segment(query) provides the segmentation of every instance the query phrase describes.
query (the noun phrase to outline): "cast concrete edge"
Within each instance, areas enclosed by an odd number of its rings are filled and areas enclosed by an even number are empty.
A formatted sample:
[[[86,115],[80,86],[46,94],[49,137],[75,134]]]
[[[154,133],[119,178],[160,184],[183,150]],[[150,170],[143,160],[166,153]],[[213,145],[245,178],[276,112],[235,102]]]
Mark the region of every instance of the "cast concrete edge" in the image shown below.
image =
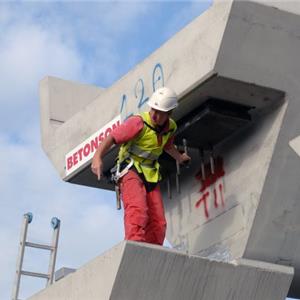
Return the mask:
[[[158,299],[194,299],[228,299],[228,294],[232,295],[230,299],[257,300],[276,300],[285,299],[293,277],[293,268],[257,261],[241,259],[228,263],[186,254],[180,251],[149,244],[124,241],[94,259],[76,271],[29,298],[29,300],[40,300],[53,299],[57,300],[102,299],[126,300],[135,299],[143,300]]]
[[[95,86],[61,79],[51,76],[47,76],[41,80],[39,84],[39,89],[40,97],[43,101],[40,106],[41,124],[41,130],[42,144],[46,153],[48,152],[48,145],[51,141],[56,129],[70,119],[76,114],[80,112],[104,91],[103,89]]]
[[[100,289],[103,299],[108,299],[111,290],[115,279],[115,275],[117,272],[123,255],[124,247],[126,247],[126,243],[120,243],[107,251],[96,257],[82,266],[74,272],[69,274],[65,277],[60,279],[50,286],[40,291],[27,300],[49,299],[53,299],[57,300],[62,299],[90,299],[94,293],[93,289]],[[90,290],[91,294],[86,295]]]

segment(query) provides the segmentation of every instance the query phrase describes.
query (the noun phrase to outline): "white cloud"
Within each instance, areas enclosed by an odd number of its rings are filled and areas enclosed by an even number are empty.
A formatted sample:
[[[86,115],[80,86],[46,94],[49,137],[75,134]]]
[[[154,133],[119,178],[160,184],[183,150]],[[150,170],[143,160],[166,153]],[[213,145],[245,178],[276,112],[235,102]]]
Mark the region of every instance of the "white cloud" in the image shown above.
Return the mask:
[[[122,59],[122,51],[120,42],[127,31],[135,30],[137,21],[146,14],[148,4],[128,5],[128,3],[121,3],[114,5],[110,3],[95,3],[89,6],[83,3],[71,3],[51,5],[47,3],[29,3],[5,5],[1,3],[0,28],[5,34],[0,35],[0,100],[1,104],[0,121],[1,129],[6,132],[13,131],[18,134],[20,128],[27,127],[32,122],[38,123],[38,84],[40,79],[47,75],[55,76],[66,79],[90,83],[97,83],[101,86],[106,86],[121,76],[122,70],[126,70],[127,60]]]
[[[77,52],[62,41],[61,37],[54,32],[47,32],[33,24],[19,24],[7,28],[5,36],[0,39],[0,63],[1,67],[0,72],[0,98],[1,106],[0,117],[1,131],[18,134],[22,128],[26,127],[34,122],[37,126],[38,114],[38,86],[39,80],[47,74],[51,74],[68,79],[79,79],[81,74],[82,64],[81,59]]]
[[[113,5],[108,2],[101,2],[91,6],[82,5],[82,3],[75,5],[65,7],[68,14],[76,16],[76,21],[71,29],[83,46],[83,50],[88,53],[86,63],[91,67],[88,74],[90,78],[94,78],[99,85],[105,87],[109,86],[129,70],[129,65],[128,60],[124,59],[125,51],[128,51],[129,46],[133,50],[141,46],[138,40],[131,40],[136,32],[140,32],[142,29],[139,23],[141,19],[149,19],[153,9],[150,2],[141,3],[135,2],[133,3],[129,2],[114,2]]]

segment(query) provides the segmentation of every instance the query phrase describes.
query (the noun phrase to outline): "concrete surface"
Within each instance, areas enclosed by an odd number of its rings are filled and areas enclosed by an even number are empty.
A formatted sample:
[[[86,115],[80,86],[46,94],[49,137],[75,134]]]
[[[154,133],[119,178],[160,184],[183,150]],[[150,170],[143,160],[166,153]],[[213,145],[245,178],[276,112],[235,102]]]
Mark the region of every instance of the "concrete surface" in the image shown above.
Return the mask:
[[[42,145],[44,150],[51,160],[51,154],[47,146],[49,143],[54,142],[56,129],[71,119],[77,113],[79,113],[98,96],[102,93],[103,89],[90,85],[78,83],[57,78],[50,76],[48,76],[40,81],[40,96],[43,101],[40,106],[41,122],[41,127]]]
[[[123,242],[112,249],[66,277],[55,283],[50,287],[29,298],[29,300],[71,300],[83,299],[94,300],[184,300],[217,300],[221,299],[226,300],[281,300],[285,299],[293,274],[292,268],[253,261],[243,260],[227,263],[215,261],[195,256],[186,255],[174,250],[142,243]]]
[[[76,269],[63,267],[61,268],[55,272],[55,281],[58,281],[72,273],[73,273],[77,270]]]
[[[289,144],[294,151],[298,154],[299,157],[300,155],[300,136],[299,136],[295,138],[290,141]]]
[[[175,248],[189,254],[195,254],[224,261],[242,258],[257,260],[294,267],[296,273],[288,296],[300,298],[300,212],[299,197],[300,159],[299,155],[300,113],[300,58],[300,3],[292,1],[225,1],[217,0],[210,8],[112,86],[104,90],[86,86],[82,87],[77,108],[70,112],[68,103],[59,105],[60,94],[74,95],[75,84],[49,77],[43,80],[40,86],[42,139],[43,147],[63,180],[96,187],[96,180],[89,170],[90,160],[67,176],[65,159],[67,154],[120,114],[122,121],[131,114],[147,110],[147,99],[157,87],[164,85],[173,88],[180,96],[180,106],[174,112],[174,118],[178,121],[192,113],[209,98],[219,98],[231,103],[251,106],[251,122],[213,146],[216,174],[210,171],[210,152],[205,148],[206,181],[200,175],[201,163],[198,149],[188,147],[193,162],[189,169],[182,168],[180,178],[181,192],[177,194],[174,174],[169,175],[172,197],[168,198],[166,180],[162,184],[168,225],[167,238]],[[112,165],[114,156],[112,151],[105,159],[105,169]],[[98,187],[108,189],[113,187],[103,180]]]

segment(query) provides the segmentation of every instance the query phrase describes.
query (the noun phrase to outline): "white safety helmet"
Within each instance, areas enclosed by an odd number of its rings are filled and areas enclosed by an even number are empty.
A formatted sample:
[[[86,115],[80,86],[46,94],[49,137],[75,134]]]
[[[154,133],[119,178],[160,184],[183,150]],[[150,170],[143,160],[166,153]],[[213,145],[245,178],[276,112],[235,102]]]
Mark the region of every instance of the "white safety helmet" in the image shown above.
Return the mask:
[[[172,90],[166,87],[162,87],[155,91],[150,98],[148,102],[148,105],[152,108],[156,109],[157,110],[166,112],[170,111],[176,107],[177,107],[178,103],[178,101],[176,93]]]

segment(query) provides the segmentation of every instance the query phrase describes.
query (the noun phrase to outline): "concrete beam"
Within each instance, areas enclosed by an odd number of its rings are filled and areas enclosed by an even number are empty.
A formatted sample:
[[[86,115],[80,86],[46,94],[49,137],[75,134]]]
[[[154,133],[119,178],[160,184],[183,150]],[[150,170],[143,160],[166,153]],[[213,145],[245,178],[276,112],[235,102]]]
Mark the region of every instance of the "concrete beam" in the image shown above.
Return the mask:
[[[96,258],[78,270],[31,297],[27,300],[44,300],[48,299],[63,300],[77,300],[81,299],[98,300],[130,300],[134,299],[145,300],[199,300],[217,300],[221,299],[240,300],[282,300],[286,297],[293,274],[292,268],[255,261],[247,260],[241,260],[230,263],[219,262],[195,256],[186,255],[178,251],[148,244],[129,242],[124,241],[101,256]]]
[[[50,76],[48,76],[40,81],[40,104],[41,126],[42,145],[44,150],[52,160],[52,155],[50,145],[54,142],[57,129],[72,118],[76,114],[81,112],[87,106],[98,96],[104,91],[101,88],[94,86],[65,80]]]

